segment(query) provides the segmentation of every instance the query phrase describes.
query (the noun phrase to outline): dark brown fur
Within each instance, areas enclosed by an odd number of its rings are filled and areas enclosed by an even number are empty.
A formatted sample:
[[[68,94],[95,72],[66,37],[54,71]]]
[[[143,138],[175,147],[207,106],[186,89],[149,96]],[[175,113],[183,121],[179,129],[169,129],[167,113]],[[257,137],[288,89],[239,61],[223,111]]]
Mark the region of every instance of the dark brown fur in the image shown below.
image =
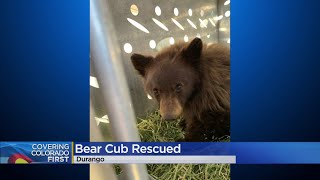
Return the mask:
[[[164,49],[154,57],[135,54],[131,57],[133,65],[144,79],[145,89],[152,96],[159,101],[161,114],[164,119],[173,119],[180,115],[183,117],[182,126],[185,131],[185,141],[209,141],[226,135],[230,135],[230,53],[228,48],[218,44],[212,45],[203,44],[200,39],[196,38],[190,43],[179,43]]]

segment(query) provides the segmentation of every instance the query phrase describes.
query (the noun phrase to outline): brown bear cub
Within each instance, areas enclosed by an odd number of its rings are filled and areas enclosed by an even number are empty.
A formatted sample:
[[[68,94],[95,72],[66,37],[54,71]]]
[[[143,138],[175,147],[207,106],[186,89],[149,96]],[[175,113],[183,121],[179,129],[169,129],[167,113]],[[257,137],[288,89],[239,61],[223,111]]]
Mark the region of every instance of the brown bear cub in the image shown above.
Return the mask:
[[[182,141],[211,141],[216,140],[226,135],[230,135],[230,53],[229,48],[217,44],[213,45],[209,45],[203,44],[201,39],[196,38],[190,43],[178,43],[162,50],[154,57],[134,54],[130,57],[135,68],[143,78],[145,91],[158,101],[160,106],[160,113],[163,120],[172,120],[182,116],[182,127],[185,131],[185,139]]]

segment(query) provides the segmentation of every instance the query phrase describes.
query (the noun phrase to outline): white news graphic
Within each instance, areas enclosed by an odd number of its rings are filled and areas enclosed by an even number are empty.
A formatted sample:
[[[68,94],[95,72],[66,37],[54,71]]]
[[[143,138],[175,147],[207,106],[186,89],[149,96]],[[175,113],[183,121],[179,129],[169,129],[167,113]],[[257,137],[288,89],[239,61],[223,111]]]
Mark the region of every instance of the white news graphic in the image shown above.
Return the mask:
[[[152,164],[186,164],[184,163],[193,164],[211,164],[215,163],[226,164],[236,164],[236,155],[213,155],[209,154],[205,155],[196,155],[192,154],[188,155],[181,155],[183,147],[180,143],[171,144],[165,143],[162,144],[158,143],[149,144],[147,143],[119,143],[115,144],[109,143],[102,144],[102,143],[89,144],[85,144],[75,143],[75,149],[73,159],[73,163],[78,164],[102,163],[111,164],[135,163]],[[190,146],[183,145],[188,148],[190,152],[195,153],[195,149],[188,144]]]
[[[193,164],[212,164],[216,163],[223,164],[235,164],[236,162],[236,156],[154,156],[150,155],[144,156],[136,156],[138,155],[132,156],[120,156],[122,155],[113,156],[107,155],[109,156],[93,156],[86,155],[82,156],[74,156],[73,159],[73,163],[78,164],[98,163],[115,164],[131,163],[162,164],[186,164],[184,163]]]

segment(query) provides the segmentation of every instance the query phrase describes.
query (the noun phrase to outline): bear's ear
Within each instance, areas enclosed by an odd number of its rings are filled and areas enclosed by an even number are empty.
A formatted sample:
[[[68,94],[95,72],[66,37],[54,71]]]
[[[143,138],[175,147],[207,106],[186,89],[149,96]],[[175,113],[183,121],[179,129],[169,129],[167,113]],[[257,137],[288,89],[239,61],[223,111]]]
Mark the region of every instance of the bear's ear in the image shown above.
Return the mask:
[[[183,49],[182,53],[183,57],[185,57],[187,59],[192,61],[197,60],[200,58],[203,46],[202,40],[200,38],[196,38],[192,40],[188,46],[184,49]]]
[[[146,73],[146,68],[152,63],[153,59],[153,57],[149,56],[144,56],[140,54],[134,54],[131,56],[131,60],[134,67],[139,73],[140,75],[144,77]]]

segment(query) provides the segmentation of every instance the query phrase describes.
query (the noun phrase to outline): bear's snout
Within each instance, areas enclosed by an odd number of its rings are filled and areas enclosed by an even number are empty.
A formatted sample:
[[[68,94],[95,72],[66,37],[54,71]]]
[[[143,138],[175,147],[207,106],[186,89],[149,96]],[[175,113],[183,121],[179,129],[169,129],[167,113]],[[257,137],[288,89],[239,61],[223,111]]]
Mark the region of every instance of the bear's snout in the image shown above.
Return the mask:
[[[160,103],[160,113],[163,120],[172,120],[176,119],[181,115],[182,111],[182,107],[177,99],[174,98],[174,99],[161,100]]]
[[[161,115],[162,119],[165,120],[173,120],[177,118],[175,115],[171,114],[164,114],[166,115]]]

